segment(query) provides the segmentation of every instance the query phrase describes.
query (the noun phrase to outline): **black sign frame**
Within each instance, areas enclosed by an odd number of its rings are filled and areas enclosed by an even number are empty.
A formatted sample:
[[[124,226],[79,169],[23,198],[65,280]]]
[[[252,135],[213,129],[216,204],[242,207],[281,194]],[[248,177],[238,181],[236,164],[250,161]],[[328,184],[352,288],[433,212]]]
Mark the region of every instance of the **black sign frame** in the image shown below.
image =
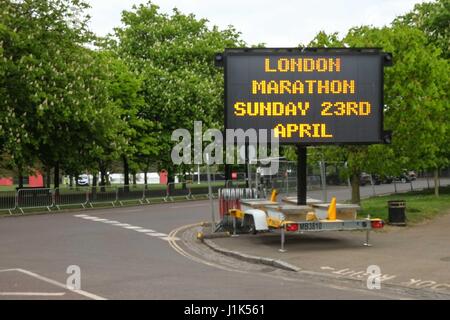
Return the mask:
[[[386,132],[383,131],[384,115],[384,67],[392,65],[392,54],[383,52],[381,48],[227,48],[224,52],[216,55],[215,60],[216,66],[224,67],[224,129],[228,128],[227,110],[228,108],[228,90],[227,86],[228,74],[228,66],[227,61],[229,56],[265,56],[269,57],[278,56],[303,56],[314,57],[314,55],[321,56],[353,56],[357,55],[372,56],[379,56],[381,60],[379,64],[380,70],[379,89],[379,97],[380,105],[378,109],[378,138],[375,140],[360,142],[351,141],[353,142],[319,141],[315,142],[289,141],[282,141],[280,138],[280,144],[307,146],[332,145],[364,145],[384,143]]]

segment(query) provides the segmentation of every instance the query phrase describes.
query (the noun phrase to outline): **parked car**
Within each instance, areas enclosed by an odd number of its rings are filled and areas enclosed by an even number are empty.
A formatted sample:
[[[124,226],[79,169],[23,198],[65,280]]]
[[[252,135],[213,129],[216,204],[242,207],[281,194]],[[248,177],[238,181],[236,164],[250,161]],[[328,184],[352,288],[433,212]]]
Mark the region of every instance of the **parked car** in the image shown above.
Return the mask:
[[[375,185],[385,184],[389,184],[393,182],[393,178],[392,176],[384,175],[375,174],[371,176]]]
[[[383,183],[383,181],[382,176],[381,176],[377,174],[373,174],[372,176],[372,180],[374,184],[375,185],[379,185]]]
[[[407,172],[405,172],[400,175],[401,176],[394,177],[394,180],[400,182],[405,183],[409,182],[413,180]]]
[[[417,175],[416,172],[411,170],[412,171],[408,171],[408,175],[412,181],[416,180],[417,179]]]
[[[368,174],[364,172],[362,174],[361,172],[360,179],[360,186],[364,186],[368,184],[371,184],[371,178],[370,174]]]
[[[89,184],[89,178],[87,174],[82,174],[84,175],[80,175],[77,180],[77,185],[82,186],[88,186]]]
[[[383,184],[389,184],[393,182],[394,178],[393,176],[386,175],[382,175],[381,178]]]

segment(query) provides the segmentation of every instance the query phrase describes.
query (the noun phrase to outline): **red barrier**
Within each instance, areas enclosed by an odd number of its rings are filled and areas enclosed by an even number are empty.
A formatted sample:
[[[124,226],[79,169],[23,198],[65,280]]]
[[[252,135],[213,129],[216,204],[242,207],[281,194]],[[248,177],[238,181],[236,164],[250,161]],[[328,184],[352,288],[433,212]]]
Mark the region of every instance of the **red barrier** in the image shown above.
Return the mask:
[[[230,209],[239,209],[241,208],[239,199],[225,199],[225,198],[222,192],[219,197],[219,211],[221,220],[225,215],[227,215],[228,214]]]

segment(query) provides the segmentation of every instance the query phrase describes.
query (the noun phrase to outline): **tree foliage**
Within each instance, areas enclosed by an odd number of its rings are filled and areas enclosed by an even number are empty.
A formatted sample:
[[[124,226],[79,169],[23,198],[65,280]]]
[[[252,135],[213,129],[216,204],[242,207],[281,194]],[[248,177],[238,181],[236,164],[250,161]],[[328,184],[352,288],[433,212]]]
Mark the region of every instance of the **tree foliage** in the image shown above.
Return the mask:
[[[443,57],[449,59],[450,57],[450,0],[438,0],[433,2],[417,3],[412,11],[404,15],[399,17],[394,20],[394,25],[405,25],[422,30],[427,36],[429,40],[442,50]]]
[[[225,48],[244,46],[239,33],[231,27],[223,30],[208,26],[207,21],[174,9],[171,14],[164,14],[150,1],[122,13],[122,24],[109,39],[100,39],[88,30],[87,3],[82,0],[0,0],[0,166],[14,169],[21,175],[40,167],[61,169],[67,174],[76,175],[86,170],[105,174],[116,162],[121,161],[133,172],[157,167],[167,169],[173,178],[174,170],[170,157],[172,130],[185,128],[192,132],[194,121],[203,121],[203,128],[223,128],[223,72],[213,65],[213,56]],[[398,175],[403,169],[439,169],[449,164],[449,62],[449,0],[417,4],[412,11],[394,20],[391,26],[380,28],[363,26],[352,29],[342,37],[337,33],[319,32],[308,46],[321,47],[380,47],[394,55],[394,66],[385,70],[385,104],[384,109],[385,129],[393,131],[392,145],[325,147],[312,151],[330,160],[346,161],[353,184],[355,202],[360,201],[357,192],[359,173],[364,172]],[[294,155],[287,147],[287,156]]]
[[[170,138],[173,130],[180,128],[186,128],[192,132],[194,120],[202,121],[205,127],[222,127],[223,93],[223,78],[220,70],[214,67],[213,60],[214,54],[221,51],[225,48],[240,45],[238,33],[233,29],[220,30],[216,27],[208,28],[206,19],[196,19],[194,15],[184,15],[175,8],[171,16],[160,12],[158,6],[149,2],[147,4],[134,7],[132,11],[124,11],[122,17],[124,27],[116,29],[116,35],[119,41],[117,49],[119,54],[143,80],[142,94],[145,102],[140,114],[143,118],[154,122],[154,131],[158,138],[160,166],[171,170],[170,151],[173,145]]]
[[[54,166],[60,163],[65,164],[67,171],[80,172],[86,165],[87,154],[97,153],[99,145],[112,142],[103,140],[111,138],[116,127],[118,109],[112,104],[103,81],[106,77],[103,66],[93,51],[84,46],[95,38],[86,28],[87,18],[80,13],[88,6],[85,2],[74,0],[36,0],[14,1],[2,0],[2,10],[0,18],[2,51],[4,64],[2,82],[2,109],[5,132],[3,146],[11,157],[11,165],[19,167],[19,171],[34,166],[37,159],[46,166]]]
[[[325,152],[329,158],[334,160],[339,159],[348,163],[349,172],[355,183],[353,187],[353,202],[359,202],[357,178],[362,171],[386,174],[398,174],[403,168],[425,169],[438,168],[448,164],[448,159],[449,109],[448,89],[450,85],[449,80],[449,61],[440,57],[440,51],[436,46],[429,42],[425,33],[417,28],[401,25],[394,25],[389,27],[377,28],[364,26],[351,29],[344,38],[339,39],[336,33],[329,35],[321,31],[309,45],[323,47],[380,47],[387,52],[392,52],[394,59],[394,66],[385,69],[384,108],[385,129],[393,131],[392,145],[355,146],[332,148]]]

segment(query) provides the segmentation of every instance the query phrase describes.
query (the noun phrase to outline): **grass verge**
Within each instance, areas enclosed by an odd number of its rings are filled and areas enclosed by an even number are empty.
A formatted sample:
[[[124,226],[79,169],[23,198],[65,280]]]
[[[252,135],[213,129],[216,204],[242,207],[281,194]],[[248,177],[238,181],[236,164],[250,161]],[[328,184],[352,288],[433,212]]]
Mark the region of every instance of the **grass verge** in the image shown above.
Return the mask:
[[[406,201],[406,210],[405,212],[408,223],[419,223],[433,218],[440,214],[443,214],[450,211],[450,186],[440,188],[440,196],[435,198],[434,189],[428,189],[419,191],[368,198],[361,201],[361,206],[362,210],[359,214],[360,217],[366,217],[368,213],[372,217],[381,218],[388,222],[388,206],[387,201],[392,200],[402,200]]]

